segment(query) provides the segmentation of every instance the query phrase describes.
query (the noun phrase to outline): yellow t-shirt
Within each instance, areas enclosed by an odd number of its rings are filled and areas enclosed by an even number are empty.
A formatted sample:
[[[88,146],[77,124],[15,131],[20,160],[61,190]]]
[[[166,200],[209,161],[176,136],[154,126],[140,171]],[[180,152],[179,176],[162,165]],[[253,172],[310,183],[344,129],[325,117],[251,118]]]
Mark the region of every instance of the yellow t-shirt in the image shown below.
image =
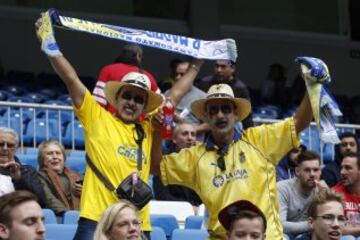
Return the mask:
[[[105,110],[94,100],[89,91],[86,91],[83,104],[79,109],[74,108],[75,112],[84,128],[85,142],[86,151],[93,163],[99,170],[112,184],[115,188],[130,174],[137,171],[137,154],[138,146],[133,138],[136,134],[133,124],[126,124],[113,116]],[[91,220],[98,221],[108,206],[119,201],[115,193],[109,191],[87,165],[85,175],[80,204],[80,216]],[[148,182],[150,169],[150,153],[152,142],[152,130],[150,121],[148,120],[141,123],[145,133],[145,137],[142,146],[143,156],[142,171],[140,176],[143,181]],[[142,229],[146,231],[151,230],[149,204],[140,211],[140,217],[143,222]]]
[[[199,195],[209,212],[208,230],[210,235],[208,239],[225,239],[225,230],[218,220],[218,213],[222,208],[235,201],[242,199],[249,200],[259,207],[264,213],[267,219],[267,239],[275,240],[283,238],[282,226],[280,222],[276,183],[276,179],[275,166],[282,157],[294,147],[299,145],[299,139],[296,133],[293,117],[275,124],[263,125],[248,129],[244,132],[239,140],[230,144],[228,152],[225,157],[226,170],[223,172],[217,166],[218,155],[216,150],[206,150],[206,144],[200,144],[190,148],[184,149],[178,153],[174,153],[163,157],[161,164],[161,177],[164,184],[176,184],[183,185],[192,189]]]

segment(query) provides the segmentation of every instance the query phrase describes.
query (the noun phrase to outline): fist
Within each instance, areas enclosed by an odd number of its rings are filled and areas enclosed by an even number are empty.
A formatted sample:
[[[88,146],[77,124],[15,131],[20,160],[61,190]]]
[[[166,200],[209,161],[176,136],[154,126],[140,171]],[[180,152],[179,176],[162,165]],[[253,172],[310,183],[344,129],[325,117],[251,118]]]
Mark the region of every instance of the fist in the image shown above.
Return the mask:
[[[331,80],[328,68],[326,64],[320,59],[315,58],[311,57],[297,57],[294,61],[300,63],[301,71],[302,75],[305,80],[309,80],[313,82],[322,83],[327,83],[331,81]]]

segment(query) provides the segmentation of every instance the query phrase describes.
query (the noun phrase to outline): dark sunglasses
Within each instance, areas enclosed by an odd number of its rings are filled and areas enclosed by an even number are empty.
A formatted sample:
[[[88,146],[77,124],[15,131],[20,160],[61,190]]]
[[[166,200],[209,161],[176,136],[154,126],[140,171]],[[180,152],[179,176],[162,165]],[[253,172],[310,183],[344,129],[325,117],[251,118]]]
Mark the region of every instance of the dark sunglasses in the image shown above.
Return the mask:
[[[208,108],[208,111],[209,115],[215,115],[219,113],[220,110],[223,114],[228,114],[232,112],[232,106],[229,104],[224,104],[222,105],[213,105]]]
[[[135,96],[133,95],[129,92],[124,92],[121,96],[122,99],[129,101],[130,101],[132,98],[134,102],[138,104],[144,104],[145,100],[143,96],[135,95]]]

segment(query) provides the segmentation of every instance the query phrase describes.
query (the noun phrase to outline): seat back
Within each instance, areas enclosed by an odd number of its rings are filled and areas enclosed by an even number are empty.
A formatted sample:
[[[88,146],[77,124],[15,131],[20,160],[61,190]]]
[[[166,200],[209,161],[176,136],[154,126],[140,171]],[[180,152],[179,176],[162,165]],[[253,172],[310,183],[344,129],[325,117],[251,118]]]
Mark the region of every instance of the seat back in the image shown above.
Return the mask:
[[[45,224],[57,224],[56,216],[53,210],[51,209],[43,208],[45,209],[42,209],[45,220],[44,221]]]
[[[159,227],[152,227],[152,230],[150,234],[151,239],[156,240],[167,240],[166,235],[163,229]]]
[[[77,224],[79,219],[80,214],[79,211],[73,210],[69,210],[64,213],[63,220],[63,224]]]
[[[171,238],[174,229],[178,229],[179,227],[177,220],[174,215],[168,214],[151,214],[151,222],[152,226],[154,226],[159,227],[163,229],[165,233],[167,238]]]
[[[204,218],[203,216],[188,216],[185,221],[185,229],[201,229],[201,228]]]
[[[47,224],[45,225],[46,229],[46,239],[57,240],[72,240],[75,235],[77,227],[77,225],[75,224]]]
[[[175,229],[173,232],[172,236],[172,240],[187,240],[191,239],[202,240],[206,240],[208,236],[208,234],[206,230],[196,229]]]

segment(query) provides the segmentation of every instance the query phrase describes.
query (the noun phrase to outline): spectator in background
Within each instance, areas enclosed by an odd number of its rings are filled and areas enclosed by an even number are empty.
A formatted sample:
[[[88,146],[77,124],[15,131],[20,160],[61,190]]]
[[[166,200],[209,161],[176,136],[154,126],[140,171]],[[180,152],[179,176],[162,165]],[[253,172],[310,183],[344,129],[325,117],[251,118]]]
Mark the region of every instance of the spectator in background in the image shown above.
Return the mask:
[[[138,211],[135,206],[131,203],[125,200],[121,200],[121,201],[117,203],[110,206],[104,213],[101,217],[97,226],[94,237],[94,240],[130,240],[128,239],[136,240],[147,239],[142,235],[141,228],[141,222],[139,218]]]
[[[202,202],[198,195],[191,189],[183,186],[177,185],[169,185],[165,187],[158,176],[153,176],[153,186],[156,200],[177,201],[186,201],[193,205],[195,212],[197,212],[197,208]],[[179,152],[181,149],[188,148],[196,144],[196,130],[193,124],[187,123],[178,123],[175,127],[173,135],[173,139],[170,144],[165,154],[170,154],[174,152]]]
[[[292,93],[287,96],[289,96],[288,103],[288,107],[297,106],[300,102],[302,98],[302,97],[306,91],[306,86],[301,76],[301,74],[297,74],[291,86],[289,92]]]
[[[321,172],[320,169],[321,163],[320,156],[315,152],[304,150],[306,151],[301,152],[297,158],[297,165],[295,169],[296,174],[296,178],[280,181],[277,183],[280,208],[280,217],[284,232],[292,238],[309,230],[309,227],[307,223],[307,213],[308,207],[315,193],[315,190],[324,187],[320,182],[320,176]]]
[[[360,208],[359,210],[360,202],[360,154],[358,153],[349,152],[344,155],[342,159],[341,166],[341,181],[331,189],[334,191],[339,193],[343,196],[344,200],[344,204],[345,214],[348,220],[346,225],[342,233],[356,236],[356,237],[360,236]]]
[[[32,166],[26,165],[22,165],[20,161],[16,156],[16,151],[18,147],[19,139],[18,135],[14,130],[10,128],[0,127],[0,174],[2,174],[10,177],[14,186],[15,190],[26,190],[31,192],[37,196],[41,205],[41,206],[45,206],[45,195],[43,187],[36,170]]]
[[[160,80],[159,87],[162,92],[165,92],[171,88],[174,82],[174,80],[177,74],[176,73],[176,69],[178,64],[182,62],[183,62],[183,60],[176,58],[175,58],[171,60],[169,64],[170,71],[170,75],[161,81]]]
[[[200,98],[204,98],[207,94],[193,85],[190,90],[183,96],[179,103],[176,107],[176,114],[180,117],[181,121],[189,122],[190,123],[195,123],[200,126],[200,121],[191,113],[191,109],[190,106],[193,101]],[[183,61],[181,61],[176,65],[174,75],[174,82],[180,80],[189,67],[195,67],[189,63],[191,62]],[[197,126],[197,129],[198,128],[205,131],[209,129],[207,125],[202,127]],[[164,93],[166,96],[169,92],[168,91]],[[198,71],[200,70],[199,68]]]
[[[345,154],[352,152],[354,153],[359,152],[359,144],[355,134],[354,134],[350,132],[345,132],[340,135],[340,143],[336,145],[335,146],[335,159],[331,162],[327,164],[326,165],[322,170],[322,174],[321,178],[326,182],[329,187],[332,187],[339,183],[341,179],[340,173],[341,167],[341,160]]]
[[[0,239],[5,240],[45,240],[45,229],[43,213],[41,208],[37,201],[36,196],[29,192],[25,191],[16,191],[0,197]]]
[[[141,68],[141,65],[143,57],[143,51],[140,45],[129,43],[124,46],[120,55],[113,63],[102,68],[100,71],[96,85],[93,91],[93,95],[96,101],[102,106],[109,111],[114,114],[116,113],[116,106],[111,106],[107,101],[105,95],[104,89],[107,82],[112,81],[120,81],[127,73],[132,72],[137,72],[145,74],[149,79],[151,83],[151,90],[157,93],[160,93],[160,89],[158,88],[157,83],[155,79],[152,74],[145,70]]]
[[[12,181],[11,177],[6,175],[0,174],[0,197],[5,194],[15,191],[14,186],[12,182]]]
[[[218,215],[218,219],[227,232],[227,240],[239,240],[243,239],[262,240],[266,239],[266,235],[267,221],[265,216],[263,212],[255,205],[248,201],[244,200],[239,200],[227,206],[220,211]]]
[[[284,66],[278,63],[275,63],[270,65],[267,77],[263,83],[262,82],[261,91],[261,96],[263,104],[267,104],[278,105],[284,108],[286,104],[286,93],[287,93],[285,88],[286,86],[286,71]]]
[[[79,210],[79,203],[82,187],[81,176],[65,166],[66,156],[64,147],[58,141],[52,140],[43,141],[39,146],[38,158],[39,168],[40,166],[39,175],[43,184],[46,198],[46,208],[52,209],[56,215],[62,215],[65,211],[72,210]]]
[[[307,149],[305,145],[302,144],[298,147],[296,147],[291,150],[279,163],[276,167],[276,181],[286,180],[287,179],[291,179],[295,177],[295,168],[297,164],[297,158],[301,152],[305,151]]]
[[[235,98],[242,98],[246,99],[250,101],[250,96],[249,91],[247,87],[244,82],[239,79],[235,76],[236,67],[236,63],[229,60],[217,60],[214,64],[214,74],[200,79],[196,83],[197,85],[202,91],[207,92],[212,85],[217,84],[228,84],[233,90]],[[251,112],[246,118],[242,120],[243,130],[253,126],[253,122]]]
[[[295,240],[340,240],[342,236],[342,232],[343,228],[346,223],[346,218],[344,214],[343,202],[343,198],[337,193],[333,192],[328,189],[321,189],[314,197],[310,203],[308,210],[308,222],[310,231],[304,234]]]

